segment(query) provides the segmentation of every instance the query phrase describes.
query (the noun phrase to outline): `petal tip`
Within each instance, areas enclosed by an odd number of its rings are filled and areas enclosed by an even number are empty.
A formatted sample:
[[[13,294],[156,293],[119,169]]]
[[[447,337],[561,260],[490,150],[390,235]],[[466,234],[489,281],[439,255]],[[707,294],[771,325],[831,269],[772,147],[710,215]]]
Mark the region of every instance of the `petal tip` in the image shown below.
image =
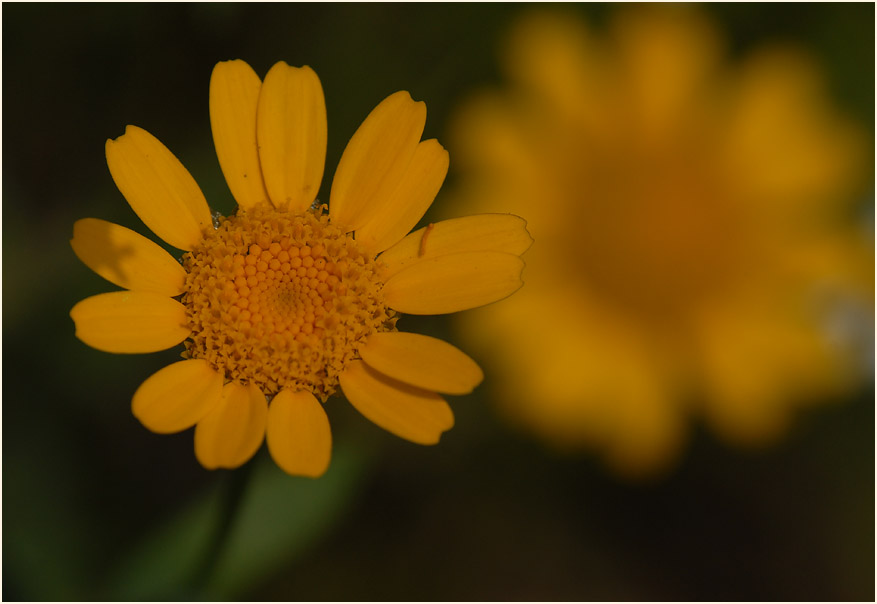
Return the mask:
[[[242,63],[246,63],[246,62],[240,59],[226,59],[228,60],[218,61],[214,67],[214,70],[219,67],[228,65],[233,64]]]
[[[130,135],[138,134],[147,132],[144,129],[132,124],[126,125],[124,134],[121,136]],[[117,137],[120,138],[122,137]]]
[[[520,252],[520,256],[530,249],[535,242],[535,239],[530,232],[528,228],[528,221],[522,217],[512,214],[521,220],[523,224],[522,225],[523,230],[529,241],[525,248]]]
[[[294,471],[290,471],[279,464],[278,465],[287,475],[294,477],[300,477],[314,480],[323,477],[328,470],[330,463],[329,461],[322,469],[308,470],[302,469]]]
[[[402,103],[409,104],[417,109],[418,112],[426,113],[426,102],[414,100],[409,91],[405,90],[400,90],[386,98],[384,102],[393,100],[397,100]]]
[[[124,132],[114,138],[109,138],[106,140],[105,147],[109,148],[113,144],[121,142],[121,139],[130,134],[145,132],[143,129],[131,124],[127,124],[125,128]]]

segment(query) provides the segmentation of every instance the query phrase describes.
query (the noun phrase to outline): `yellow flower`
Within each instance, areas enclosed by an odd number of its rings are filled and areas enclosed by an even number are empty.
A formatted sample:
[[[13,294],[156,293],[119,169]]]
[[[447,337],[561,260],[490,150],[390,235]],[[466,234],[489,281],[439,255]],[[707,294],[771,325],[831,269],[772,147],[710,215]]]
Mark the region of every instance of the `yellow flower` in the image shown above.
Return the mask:
[[[522,219],[503,213],[441,221],[407,235],[428,209],[447,175],[448,153],[435,139],[420,141],[426,118],[426,106],[403,91],[389,96],[374,109],[350,140],[333,178],[328,209],[315,201],[324,169],[327,135],[326,109],[320,80],[310,67],[294,68],[282,62],[273,66],[263,82],[243,60],[218,63],[210,81],[210,119],[221,170],[239,207],[233,216],[214,219],[197,184],[176,157],[147,131],[130,125],[123,136],[106,142],[107,165],[117,186],[144,224],[169,245],[186,251],[179,263],[157,244],[124,227],[93,218],[76,221],[71,246],[87,267],[126,290],[85,298],[71,310],[78,338],[92,347],[112,353],[148,353],[185,343],[184,360],[167,366],[146,380],[133,395],[132,412],[149,430],[170,434],[195,426],[195,454],[205,468],[235,468],[250,459],[265,440],[276,463],[289,474],[318,477],[327,470],[331,453],[330,428],[322,403],[340,387],[353,406],[378,426],[415,443],[434,444],[455,421],[442,395],[469,393],[484,377],[471,358],[443,340],[395,330],[399,313],[442,315],[503,299],[520,287],[523,264],[519,256],[532,243]]]
[[[530,272],[527,290],[500,305],[458,317],[460,329],[472,345],[490,342],[490,353],[503,377],[495,396],[509,420],[563,450],[595,449],[617,470],[633,475],[666,469],[682,448],[688,414],[702,418],[731,443],[761,444],[782,433],[795,404],[823,400],[856,383],[855,358],[829,336],[828,324],[836,305],[846,300],[866,317],[873,314],[873,246],[870,236],[856,230],[854,201],[863,193],[868,141],[832,109],[813,63],[800,53],[788,48],[764,49],[731,68],[723,64],[721,39],[708,22],[688,7],[636,7],[619,12],[601,40],[573,16],[534,12],[514,29],[503,56],[510,85],[503,91],[484,91],[461,109],[452,134],[460,180],[456,207],[480,212],[503,208],[524,215],[538,244],[525,256]]]

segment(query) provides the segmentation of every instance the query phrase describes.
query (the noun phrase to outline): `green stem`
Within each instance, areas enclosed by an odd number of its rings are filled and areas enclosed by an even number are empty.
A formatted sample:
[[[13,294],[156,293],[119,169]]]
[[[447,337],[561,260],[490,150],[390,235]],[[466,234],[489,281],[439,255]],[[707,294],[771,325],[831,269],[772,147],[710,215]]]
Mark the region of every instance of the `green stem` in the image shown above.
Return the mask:
[[[244,494],[256,460],[252,460],[241,468],[229,472],[221,494],[221,506],[218,523],[206,551],[205,557],[194,577],[193,584],[199,592],[204,593],[208,588],[217,564],[225,548],[239,509],[244,498]]]

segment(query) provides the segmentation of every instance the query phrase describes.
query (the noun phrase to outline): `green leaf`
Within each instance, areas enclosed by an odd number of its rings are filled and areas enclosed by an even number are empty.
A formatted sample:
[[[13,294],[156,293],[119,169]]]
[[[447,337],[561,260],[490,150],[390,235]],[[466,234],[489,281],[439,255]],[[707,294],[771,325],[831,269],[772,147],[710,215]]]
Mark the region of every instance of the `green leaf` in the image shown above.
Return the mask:
[[[360,482],[366,456],[362,450],[336,446],[329,471],[319,479],[291,477],[278,468],[268,455],[260,455],[250,463],[255,465],[243,496],[218,551],[213,551],[223,519],[224,498],[229,492],[217,484],[182,510],[161,529],[144,540],[122,564],[110,581],[108,595],[111,600],[209,600],[234,599],[293,561],[318,541],[334,524],[352,500]],[[207,572],[204,583],[203,566],[213,556],[217,564]]]
[[[365,462],[362,449],[353,450],[349,447],[335,447],[330,470],[320,479],[293,478],[284,473],[273,462],[262,464],[256,468],[251,491],[246,494],[239,514],[208,584],[207,595],[218,599],[235,598],[285,566],[307,550],[333,526],[354,499]]]

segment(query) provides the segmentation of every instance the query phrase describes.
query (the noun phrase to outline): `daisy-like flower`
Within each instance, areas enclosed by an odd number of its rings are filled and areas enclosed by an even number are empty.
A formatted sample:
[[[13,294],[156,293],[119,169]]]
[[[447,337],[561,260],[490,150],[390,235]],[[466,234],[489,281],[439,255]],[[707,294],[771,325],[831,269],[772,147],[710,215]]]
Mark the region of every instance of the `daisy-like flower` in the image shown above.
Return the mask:
[[[690,7],[625,7],[611,20],[606,37],[598,37],[572,16],[533,12],[513,30],[503,56],[510,85],[502,91],[486,91],[462,108],[452,132],[460,184],[453,207],[482,212],[503,208],[527,216],[530,230],[539,242],[525,257],[532,272],[526,290],[497,306],[458,317],[461,335],[474,347],[490,341],[498,408],[510,421],[562,450],[594,450],[619,471],[633,475],[665,469],[680,452],[690,414],[702,419],[731,444],[767,444],[783,432],[796,406],[831,399],[857,383],[855,348],[843,346],[836,309],[845,304],[859,311],[865,335],[873,308],[873,240],[856,216],[855,203],[867,190],[867,138],[832,107],[815,64],[799,51],[784,47],[761,49],[733,67],[724,64],[721,38],[710,23]]]
[[[239,209],[234,215],[214,220],[201,190],[182,164],[161,142],[140,127],[128,126],[124,135],[106,142],[107,163],[116,185],[142,222],[166,243],[185,252],[180,263],[152,241],[124,227],[91,217],[76,222],[71,244],[78,257],[95,272],[125,290],[88,297],[71,310],[77,337],[92,347],[112,353],[149,353],[185,344],[184,358],[149,377],[134,394],[131,410],[146,428],[158,433],[175,433],[195,426],[195,455],[204,468],[236,468],[251,458],[265,439],[273,459],[288,474],[318,477],[327,470],[331,456],[330,426],[322,404],[340,387],[353,406],[377,425],[411,442],[434,445],[455,420],[442,394],[466,394],[482,381],[482,371],[472,359],[445,341],[395,329],[400,314],[445,314],[479,306],[507,297],[521,286],[522,254],[532,242],[522,219],[508,214],[489,214],[442,221],[408,234],[433,202],[448,170],[448,152],[434,139],[421,141],[427,108],[403,90],[388,97],[371,112],[348,143],[333,178],[328,208],[315,200],[323,174],[327,139],[326,109],[320,80],[310,67],[294,68],[280,61],[261,80],[245,61],[220,62],[213,71],[209,93],[211,126],[220,166]]]

